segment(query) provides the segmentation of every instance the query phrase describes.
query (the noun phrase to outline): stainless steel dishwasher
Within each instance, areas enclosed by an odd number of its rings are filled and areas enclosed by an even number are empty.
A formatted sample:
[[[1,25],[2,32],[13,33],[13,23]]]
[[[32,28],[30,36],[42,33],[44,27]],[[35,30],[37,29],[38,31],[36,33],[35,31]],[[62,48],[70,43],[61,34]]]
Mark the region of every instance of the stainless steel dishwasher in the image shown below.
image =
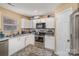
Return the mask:
[[[1,41],[0,42],[0,56],[8,56],[8,38],[7,40]]]

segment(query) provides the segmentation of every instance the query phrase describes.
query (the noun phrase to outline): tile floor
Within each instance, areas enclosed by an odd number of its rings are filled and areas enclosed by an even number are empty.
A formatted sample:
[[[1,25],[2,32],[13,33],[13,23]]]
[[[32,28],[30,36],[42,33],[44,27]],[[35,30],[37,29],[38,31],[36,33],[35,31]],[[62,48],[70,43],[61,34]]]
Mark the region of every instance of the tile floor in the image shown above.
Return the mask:
[[[14,54],[11,56],[55,56],[54,52],[51,50],[50,50],[43,48],[43,45],[42,47],[38,45],[42,44],[38,42],[38,44],[37,42],[35,46],[31,45],[29,45],[25,48]]]

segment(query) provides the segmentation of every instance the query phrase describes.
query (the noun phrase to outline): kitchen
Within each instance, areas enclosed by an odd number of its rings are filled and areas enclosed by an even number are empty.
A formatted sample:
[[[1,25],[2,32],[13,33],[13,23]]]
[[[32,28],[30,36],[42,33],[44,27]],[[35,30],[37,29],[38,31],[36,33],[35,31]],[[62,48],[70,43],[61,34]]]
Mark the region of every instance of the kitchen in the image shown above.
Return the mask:
[[[16,3],[2,3],[4,4],[0,4],[0,55],[3,56],[57,56],[57,55],[61,56],[63,55],[68,56],[72,55],[76,55],[79,54],[75,52],[74,49],[74,47],[75,49],[74,44],[72,49],[69,47],[71,47],[73,43],[70,42],[72,41],[70,37],[71,37],[70,28],[73,31],[70,27],[70,20],[71,22],[70,17],[72,20],[72,16],[73,12],[75,15],[75,11],[78,10],[78,5],[77,3],[73,3],[67,4],[69,3],[62,4],[54,3],[40,4],[42,3],[36,4],[30,4],[32,3],[27,4],[26,2],[26,4],[18,3],[20,4]],[[79,49],[78,47],[77,49]],[[29,16],[26,16],[27,15]]]

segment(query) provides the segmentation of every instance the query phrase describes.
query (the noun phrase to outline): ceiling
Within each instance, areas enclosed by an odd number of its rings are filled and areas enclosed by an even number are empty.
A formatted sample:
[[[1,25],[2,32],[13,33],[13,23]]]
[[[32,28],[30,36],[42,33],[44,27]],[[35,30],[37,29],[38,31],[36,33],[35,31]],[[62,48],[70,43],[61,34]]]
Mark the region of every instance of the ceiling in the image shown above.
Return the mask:
[[[31,16],[40,15],[44,15],[50,13],[52,12],[50,11],[52,11],[60,4],[58,3],[0,3],[0,7],[1,6],[12,11],[16,12],[25,16]]]

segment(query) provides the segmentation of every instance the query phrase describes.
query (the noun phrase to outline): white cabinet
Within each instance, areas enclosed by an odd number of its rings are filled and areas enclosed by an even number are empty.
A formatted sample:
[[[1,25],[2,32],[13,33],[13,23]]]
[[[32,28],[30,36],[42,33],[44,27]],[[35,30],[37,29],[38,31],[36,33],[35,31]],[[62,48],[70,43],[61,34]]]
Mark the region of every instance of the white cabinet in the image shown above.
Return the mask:
[[[46,28],[55,28],[55,21],[54,17],[49,17],[51,18],[45,18],[37,19],[33,20],[33,28],[36,28],[36,23],[46,23]]]
[[[27,33],[25,40],[25,47],[29,45],[29,40],[30,42],[29,36]]]
[[[33,28],[33,20],[30,20],[30,28]]]
[[[36,23],[40,23],[42,21],[40,19],[36,19]]]
[[[26,28],[30,28],[30,20],[26,19]]]
[[[16,52],[18,51],[18,42],[17,38],[13,38],[9,39],[9,55],[11,55]]]
[[[25,28],[26,24],[26,19],[23,18],[21,21],[21,28]]]
[[[40,19],[41,24],[42,23],[46,23],[47,19],[45,18],[41,18],[43,19]]]
[[[50,35],[45,35],[45,48],[47,48],[55,51],[55,37]]]
[[[30,44],[34,45],[35,41],[34,38],[34,34],[28,34],[24,35],[17,37],[9,39],[9,51],[8,49],[9,53],[8,51],[9,55],[11,55],[18,51],[22,49]]]
[[[46,28],[55,28],[55,21],[54,17],[49,17],[51,18],[47,18],[46,21]]]
[[[34,34],[30,34],[29,37],[29,44],[30,44],[34,45],[35,43],[35,38]]]
[[[30,20],[29,20],[25,18],[24,17],[21,21],[21,28],[30,28]]]
[[[34,20],[33,21],[33,28],[36,28],[36,24],[39,23],[41,23],[41,20],[40,19],[36,19]]]
[[[36,28],[36,20],[33,20],[33,28]]]
[[[35,41],[34,38],[34,34],[28,34],[24,35],[17,37],[9,39],[9,53],[8,51],[9,55],[11,55],[20,50],[24,48],[30,44],[34,45]]]
[[[9,55],[11,55],[20,50],[24,48],[25,46],[25,38],[23,37],[15,37],[17,38],[13,38],[9,39]]]
[[[30,44],[34,45],[35,41],[34,36],[34,34],[27,34],[25,41],[25,44],[26,46]]]
[[[19,36],[18,42],[19,46],[18,44],[18,50],[20,50],[24,48],[25,46],[25,41],[26,37],[24,36],[20,37]]]

